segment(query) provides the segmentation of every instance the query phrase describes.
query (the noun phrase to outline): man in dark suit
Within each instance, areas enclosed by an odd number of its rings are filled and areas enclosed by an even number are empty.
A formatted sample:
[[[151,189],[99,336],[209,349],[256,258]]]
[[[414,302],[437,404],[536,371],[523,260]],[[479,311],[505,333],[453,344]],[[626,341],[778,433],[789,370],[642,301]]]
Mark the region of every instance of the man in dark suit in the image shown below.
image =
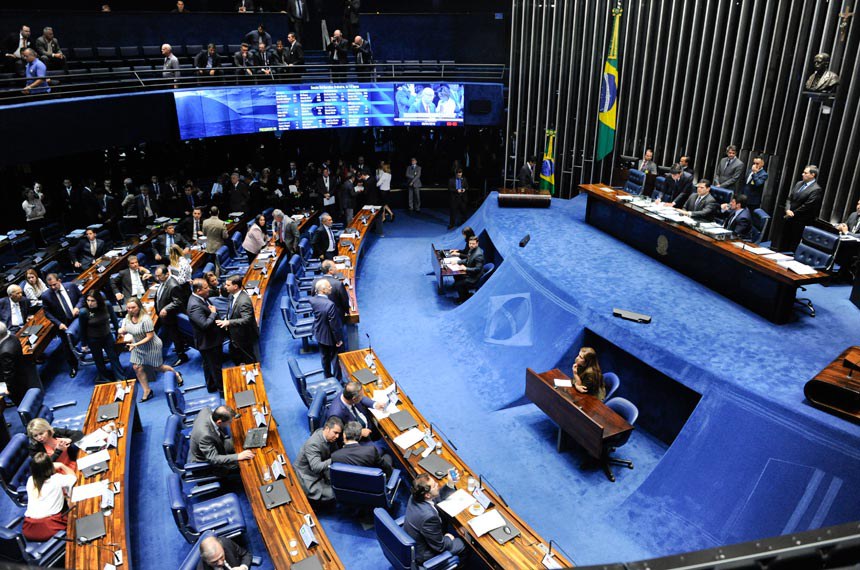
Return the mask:
[[[223,338],[221,331],[216,324],[217,316],[216,307],[209,302],[210,288],[205,279],[197,278],[192,281],[192,294],[187,303],[187,313],[194,331],[194,342],[203,359],[203,369],[207,390],[213,393],[223,391],[222,368],[223,354],[222,350]]]
[[[221,57],[217,52],[215,44],[211,43],[205,48],[194,56],[194,66],[198,76],[212,77],[222,74],[221,67]]]
[[[116,278],[111,280],[111,287],[117,301],[126,301],[132,297],[142,298],[145,294],[152,276],[146,268],[141,266],[137,256],[130,256],[128,260],[128,267],[118,272]]]
[[[350,305],[349,295],[342,281],[335,276],[336,270],[335,263],[331,260],[326,260],[321,264],[322,276],[314,281],[314,287],[319,280],[327,280],[330,284],[332,289],[329,298],[336,306],[340,315],[345,316],[349,313]]]
[[[63,284],[56,273],[47,274],[46,281],[48,288],[41,296],[44,311],[45,315],[52,324],[58,328],[63,339],[61,346],[70,367],[69,377],[74,378],[77,373],[78,362],[70,347],[70,343],[65,337],[68,328],[78,316],[80,310],[84,305],[85,300],[75,284]]]
[[[96,213],[96,221],[109,227],[116,233],[115,226],[119,219],[120,215],[120,204],[115,198],[107,193],[105,187],[100,187],[95,190]]]
[[[329,52],[329,63],[335,65],[346,65],[348,61],[348,53],[349,43],[345,38],[340,30],[335,30],[331,36],[329,44],[327,44],[325,49]]]
[[[310,14],[308,9],[307,0],[288,0],[287,3],[289,18],[296,35],[300,40],[303,36],[304,25],[310,21]]]
[[[259,330],[251,299],[243,289],[241,275],[230,275],[224,285],[231,298],[226,319],[216,320],[217,326],[227,330],[230,340],[230,355],[236,364],[248,364],[260,362],[259,337]]]
[[[244,37],[243,42],[251,46],[258,46],[258,44],[262,42],[266,47],[272,45],[272,36],[265,29],[264,25],[261,22],[256,29],[249,31]]]
[[[692,192],[692,175],[683,171],[680,164],[678,163],[672,165],[669,176],[665,180],[665,193],[661,200],[673,206],[685,204],[687,200]]]
[[[327,418],[334,416],[339,417],[345,425],[349,422],[357,422],[361,428],[355,441],[364,440],[379,440],[379,434],[371,422],[372,416],[370,409],[374,408],[378,410],[384,409],[384,405],[365,396],[362,385],[356,381],[350,381],[344,387],[340,394],[332,400],[327,413]]]
[[[813,223],[820,213],[823,199],[823,190],[817,182],[817,178],[819,171],[818,166],[809,165],[804,168],[802,175],[802,180],[796,183],[789,193],[785,204],[784,223],[782,229],[780,251],[794,251],[797,247],[801,240],[804,227]]]
[[[301,66],[305,64],[305,59],[303,47],[297,38],[297,34],[290,32],[287,37],[289,47],[287,53],[285,62],[287,66],[293,66],[297,65]]]
[[[756,156],[752,161],[752,166],[747,172],[743,183],[741,192],[748,197],[748,207],[753,210],[761,206],[763,191],[768,175],[767,171],[764,168],[764,159],[760,156]]]
[[[29,26],[23,25],[18,32],[14,32],[5,38],[3,44],[2,49],[8,72],[13,72],[20,76],[24,75],[25,62],[23,53],[25,49],[33,47],[31,39],[31,31]]]
[[[152,242],[152,253],[156,261],[169,261],[170,248],[175,244],[179,246],[184,250],[190,245],[181,234],[177,233],[175,223],[169,221],[165,228],[165,232],[155,238]]]
[[[206,463],[212,466],[213,472],[220,476],[228,476],[238,472],[238,461],[249,460],[254,457],[254,452],[249,449],[237,454],[228,429],[236,414],[231,408],[222,405],[213,410],[206,408],[200,411],[195,419],[190,436],[188,458],[190,462]]]
[[[20,286],[14,284],[7,287],[7,297],[0,299],[0,319],[12,333],[17,333],[24,325],[35,308],[31,306],[29,301],[24,295]]]
[[[446,551],[458,556],[465,551],[466,546],[463,540],[448,533],[443,533],[444,525],[435,504],[439,498],[439,485],[428,473],[420,473],[413,482],[412,493],[407,504],[403,528],[406,533],[415,540],[416,561],[420,564]]]
[[[200,542],[200,560],[196,570],[221,570],[227,568],[238,570],[250,570],[252,563],[252,556],[250,552],[227,537],[208,536]]]
[[[236,73],[240,76],[253,76],[253,56],[250,50],[250,46],[246,43],[242,43],[239,50],[233,56],[233,64],[237,69]]]
[[[710,194],[710,180],[702,179],[697,182],[696,195],[691,195],[681,209],[682,213],[698,220],[708,222],[712,221],[719,211],[720,208],[716,200]]]
[[[339,448],[338,442],[343,430],[343,424],[340,418],[335,416],[327,419],[323,427],[316,430],[301,447],[297,459],[293,464],[300,483],[308,498],[313,501],[332,501],[335,497],[331,485],[329,468],[330,468],[332,452]]]
[[[86,269],[90,267],[95,260],[99,258],[107,252],[105,241],[97,239],[95,230],[87,229],[85,233],[85,238],[79,241],[75,248],[70,249],[70,253],[74,267]]]
[[[535,179],[536,156],[530,156],[520,170],[518,177],[518,187],[523,188],[532,189],[536,188]]]
[[[80,221],[79,214],[80,216],[82,201],[82,191],[79,187],[73,186],[71,179],[67,178],[63,180],[63,188],[60,192],[60,202],[62,210],[62,215],[65,227],[69,229],[76,226]]]
[[[50,27],[43,28],[43,35],[34,41],[34,47],[41,61],[46,65],[48,69],[66,69],[67,67],[65,54],[61,50],[57,39],[55,38],[53,29]]]
[[[343,376],[340,368],[336,362],[337,354],[343,350],[343,321],[337,306],[330,298],[332,287],[328,280],[320,279],[315,283],[314,288],[315,295],[308,299],[314,313],[313,336],[320,346],[322,368],[326,377],[335,377],[339,379]]]
[[[737,147],[734,145],[729,145],[726,149],[726,156],[720,160],[714,176],[714,185],[736,192],[739,191],[741,179],[745,171],[745,167],[743,163],[737,156]]]
[[[365,71],[370,70],[373,63],[373,54],[370,44],[363,39],[360,35],[356,35],[350,47],[353,52],[357,70],[360,71],[364,69]],[[362,171],[361,167],[356,170]]]
[[[837,224],[836,228],[840,234],[850,234],[860,238],[860,201],[858,201],[855,211],[849,215],[845,222]]]
[[[158,216],[156,202],[152,198],[150,194],[150,189],[148,185],[140,185],[140,192],[135,198],[135,212],[138,218],[138,222],[142,226],[152,223],[156,216]]]
[[[360,445],[359,441],[365,428],[357,421],[350,421],[345,424],[343,434],[344,446],[340,449],[333,452],[331,456],[331,462],[368,467],[376,467],[382,469],[386,476],[390,476],[393,470],[392,459],[390,455],[382,454],[376,446],[370,445]]]
[[[238,173],[234,172],[230,178],[230,182],[226,190],[228,196],[230,212],[247,212],[250,200],[250,191],[248,186],[245,182],[240,180]]]
[[[723,224],[725,228],[730,230],[736,235],[742,239],[750,239],[752,236],[752,216],[747,205],[747,197],[742,194],[736,194],[731,200],[729,204],[725,204],[720,207],[724,210],[723,219]]]
[[[337,253],[337,241],[331,227],[332,223],[332,219],[329,214],[325,213],[320,216],[320,225],[312,239],[313,256],[319,259],[332,259]]]
[[[452,229],[466,221],[467,197],[468,184],[467,180],[463,175],[462,169],[457,169],[455,176],[449,180],[448,188],[449,190],[449,224],[448,229]]]
[[[255,70],[257,74],[271,76],[273,72],[273,67],[276,63],[276,58],[272,50],[267,44],[261,41],[257,45],[256,49],[253,53],[253,65],[259,69]]]
[[[458,297],[457,304],[461,304],[470,298],[469,290],[477,286],[483,272],[484,256],[482,249],[478,246],[478,237],[473,235],[468,239],[468,250],[465,254],[465,258],[461,255],[459,261],[466,271],[466,275],[461,275],[455,276],[455,287],[458,293]]]
[[[321,209],[325,212],[330,214],[340,206],[335,202],[330,204],[326,204],[327,201],[331,202],[331,198],[335,197],[335,190],[336,184],[333,178],[331,177],[329,168],[324,166],[319,177],[316,182],[316,191],[320,198]]]
[[[9,333],[4,323],[0,323],[0,382],[5,382],[10,397],[14,403],[19,404],[29,388],[43,388],[35,362],[30,359],[25,359],[19,338]]]
[[[344,224],[349,225],[353,217],[356,204],[355,175],[354,171],[350,170],[344,180],[342,181],[338,190],[338,201],[340,206]]]
[[[681,167],[682,171],[690,175],[691,177],[694,176],[694,169],[691,162],[691,158],[687,155],[683,155],[679,157],[678,163]]]
[[[155,268],[154,274],[156,282],[160,283],[155,295],[155,309],[161,326],[160,335],[162,342],[162,350],[165,360],[171,344],[178,359],[171,365],[175,367],[188,361],[186,342],[179,329],[177,315],[183,311],[187,304],[187,296],[185,292],[187,285],[179,283],[170,273],[165,265],[160,265]]]

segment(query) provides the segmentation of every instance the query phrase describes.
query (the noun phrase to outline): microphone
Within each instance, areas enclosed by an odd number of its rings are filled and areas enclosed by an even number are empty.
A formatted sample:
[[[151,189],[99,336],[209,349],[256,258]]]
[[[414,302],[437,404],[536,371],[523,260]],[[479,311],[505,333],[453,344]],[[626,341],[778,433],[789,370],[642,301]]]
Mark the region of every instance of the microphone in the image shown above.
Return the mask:
[[[370,335],[366,332],[365,334],[368,340],[368,349],[372,354],[372,344]]]
[[[502,504],[503,503],[507,508],[508,505],[502,496],[495,487],[491,485],[488,479],[486,482],[489,487],[496,495]],[[481,475],[479,475],[479,489],[483,489],[483,482],[485,481]]]
[[[431,434],[433,434],[434,428],[443,436],[448,443],[455,451],[458,449],[456,446],[444,432],[431,422],[429,422],[430,427],[431,431]]]

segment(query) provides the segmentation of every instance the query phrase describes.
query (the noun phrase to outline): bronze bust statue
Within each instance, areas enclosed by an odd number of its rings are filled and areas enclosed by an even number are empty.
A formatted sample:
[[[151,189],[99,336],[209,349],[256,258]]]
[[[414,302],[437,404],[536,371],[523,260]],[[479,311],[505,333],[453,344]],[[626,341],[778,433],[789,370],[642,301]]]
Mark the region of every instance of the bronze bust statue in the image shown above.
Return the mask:
[[[834,90],[839,84],[839,78],[838,74],[828,70],[830,62],[830,55],[824,52],[817,54],[814,58],[814,72],[808,79],[805,85],[806,90],[814,92],[829,92]]]

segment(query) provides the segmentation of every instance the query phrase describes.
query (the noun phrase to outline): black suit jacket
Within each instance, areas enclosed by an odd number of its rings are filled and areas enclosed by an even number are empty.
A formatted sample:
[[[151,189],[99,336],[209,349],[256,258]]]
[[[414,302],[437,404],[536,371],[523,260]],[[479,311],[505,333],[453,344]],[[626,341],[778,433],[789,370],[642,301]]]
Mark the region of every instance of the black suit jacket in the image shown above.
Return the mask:
[[[78,243],[76,247],[70,250],[71,257],[73,262],[80,262],[83,268],[86,268],[92,265],[93,261],[103,255],[107,252],[107,247],[104,241],[96,238],[96,252],[95,256],[92,255],[90,247],[90,243],[88,239],[84,238]]]
[[[221,329],[214,323],[218,318],[217,313],[212,313],[209,309],[209,304],[202,298],[192,294],[187,303],[187,313],[193,328],[195,345],[198,350],[205,350],[209,349],[220,348],[223,343]]]
[[[318,343],[331,347],[335,346],[342,341],[342,332],[343,328],[342,319],[336,304],[330,299],[323,295],[316,295],[308,299],[314,312],[313,335]]]
[[[313,255],[318,258],[322,257],[328,249],[331,242],[330,242],[327,231],[325,226],[321,224],[313,236],[312,241]],[[337,241],[335,237],[335,243],[333,244],[336,254],[337,250]],[[332,229],[332,235],[334,238],[334,232]]]
[[[135,211],[138,217],[139,224],[144,224],[147,220],[144,203],[143,194],[138,194],[135,199]],[[150,210],[152,211],[154,217],[158,217],[158,209],[157,202],[154,196],[150,194],[148,198]]]
[[[247,347],[255,343],[259,338],[259,330],[254,313],[252,301],[246,292],[243,290],[238,294],[234,303],[232,309],[228,309],[228,319],[230,323],[227,330],[228,330],[231,342],[238,345]]]
[[[49,288],[41,296],[46,317],[56,326],[62,324],[69,325],[74,319],[69,319],[64,312],[55,292]],[[73,306],[69,309],[82,308],[85,300],[76,285],[63,282],[62,286],[66,291]]]
[[[709,193],[702,198],[697,209],[696,204],[698,198],[698,194],[692,194],[682,208],[690,213],[690,217],[707,221],[712,221],[718,213],[720,209],[719,205],[710,193]]]
[[[806,224],[816,219],[819,215],[823,199],[823,189],[814,179],[811,184],[801,192],[799,190],[805,184],[802,181],[797,183],[790,192],[786,202],[786,209],[790,209],[794,214],[794,222]]]
[[[345,38],[341,38],[340,42],[336,40],[329,43],[326,47],[326,49],[329,53],[329,59],[331,64],[347,64],[348,50],[349,43]],[[337,54],[337,60],[335,60],[335,54]]]
[[[96,218],[101,223],[107,223],[116,219],[120,213],[120,203],[113,196],[105,195],[102,199],[96,198],[96,205],[97,211]]]
[[[671,176],[667,176],[665,180],[665,196],[662,201],[673,203],[677,206],[684,205],[692,192],[693,194],[692,175],[682,171],[680,178],[676,181]]]
[[[153,257],[156,253],[166,259],[169,259],[169,253],[166,253],[167,234],[161,234],[152,241],[152,249]],[[174,243],[185,249],[189,245],[185,237],[176,231],[173,236]]]
[[[285,62],[287,64],[300,65],[304,65],[305,61],[304,51],[302,45],[297,41],[290,46],[285,46],[286,55]]]
[[[245,182],[239,181],[235,187],[229,182],[226,189],[228,193],[229,206],[231,212],[247,212],[250,199],[250,191],[248,186]]]
[[[253,50],[253,65],[259,67],[271,67],[277,64],[277,60],[274,53],[274,50],[268,48],[261,52],[258,50]],[[262,70],[257,70],[257,73],[262,73]]]
[[[9,53],[9,54],[13,53],[18,49],[20,40],[20,31],[9,34],[4,40],[3,43],[3,54]],[[25,40],[27,45],[24,47],[29,47],[34,48],[32,39]]]
[[[444,534],[444,527],[439,513],[433,504],[425,501],[416,501],[410,496],[407,505],[403,530],[415,540],[416,560],[422,563],[446,550],[450,549],[452,545],[452,539]]]
[[[251,568],[252,555],[246,549],[240,546],[227,537],[216,537],[223,549],[225,557],[225,561],[231,568],[235,568],[244,564],[247,568]],[[214,568],[201,559],[197,566],[197,570],[214,570]]]
[[[7,334],[6,338],[0,341],[0,381],[5,382],[9,391],[10,396],[16,404],[20,403],[27,390],[34,387],[42,388],[35,362],[24,358],[23,352],[19,338],[12,334]]]
[[[733,232],[738,236],[742,238],[747,238],[751,237],[752,227],[752,216],[748,208],[745,207],[736,214],[735,216],[734,211],[729,211],[725,221],[725,227]]]
[[[117,273],[116,279],[111,279],[111,287],[114,294],[122,294],[125,301],[127,301],[132,295],[132,284],[130,270],[128,267]],[[147,288],[149,284],[143,279],[143,275],[147,273],[140,267],[139,273],[143,287]]]
[[[375,445],[363,445],[357,443],[345,445],[332,453],[331,458],[332,463],[341,463],[359,466],[370,467],[376,467],[382,469],[386,476],[390,476],[393,470],[391,457],[387,455],[382,455],[379,450]]]
[[[461,198],[465,199],[466,193],[469,187],[468,182],[465,176],[461,178],[461,185],[464,192],[460,193],[457,191],[456,184],[457,179],[456,176],[449,179],[448,187],[451,197],[457,198]]]
[[[194,56],[194,65],[197,70],[207,71],[207,65],[209,56],[208,49],[203,49]],[[219,70],[221,69],[221,57],[217,52],[212,56],[213,64],[212,69]]]
[[[477,247],[473,250],[469,249],[465,252],[466,256],[460,258],[460,262],[466,266],[466,272],[465,281],[474,284],[478,282],[483,272],[484,258],[484,253],[480,247]]]
[[[0,298],[0,319],[7,327],[7,329],[12,330],[12,324],[11,299],[8,297]],[[34,312],[29,300],[26,296],[23,296],[19,302],[22,320],[25,324],[28,316]]]
[[[183,284],[178,283],[171,275],[166,281],[159,285],[160,291],[156,290],[155,303],[155,308],[157,313],[163,309],[168,313],[166,317],[159,319],[165,324],[171,325],[176,323],[177,314],[183,311],[186,305],[183,289]]]
[[[528,162],[521,167],[518,177],[518,182],[520,187],[526,187],[530,188],[534,186],[535,182],[535,175],[534,170],[530,168]]]

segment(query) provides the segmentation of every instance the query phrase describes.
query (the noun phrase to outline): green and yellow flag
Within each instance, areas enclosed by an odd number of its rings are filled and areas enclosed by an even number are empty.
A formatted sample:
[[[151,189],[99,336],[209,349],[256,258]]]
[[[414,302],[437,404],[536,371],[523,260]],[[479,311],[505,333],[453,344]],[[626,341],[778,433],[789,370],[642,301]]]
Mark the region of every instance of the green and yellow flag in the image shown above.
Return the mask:
[[[556,131],[552,130],[546,130],[546,144],[541,167],[539,187],[540,190],[548,190],[552,196],[555,190],[554,169],[554,147]]]
[[[612,152],[614,147],[617,121],[618,71],[618,51],[620,20],[623,11],[620,0],[612,11],[613,21],[613,27],[611,43],[605,63],[600,92],[598,134],[596,154],[596,160],[600,160]]]

